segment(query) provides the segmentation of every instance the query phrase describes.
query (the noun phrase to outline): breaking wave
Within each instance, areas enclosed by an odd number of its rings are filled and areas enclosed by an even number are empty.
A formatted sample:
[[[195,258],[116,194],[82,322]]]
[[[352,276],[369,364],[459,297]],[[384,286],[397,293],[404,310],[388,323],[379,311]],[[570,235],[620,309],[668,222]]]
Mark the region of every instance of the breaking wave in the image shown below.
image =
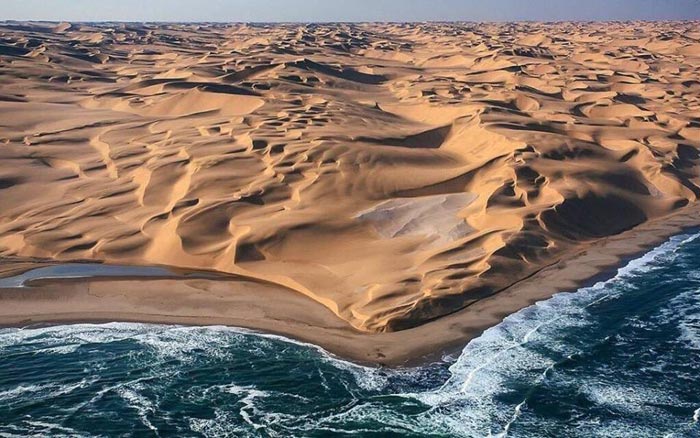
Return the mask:
[[[468,344],[461,354],[424,367],[391,370],[365,367],[335,358],[318,347],[277,336],[224,327],[188,327],[124,323],[71,325],[26,329],[0,329],[0,436],[49,435],[53,436],[170,435],[197,436],[451,436],[475,437],[586,436],[698,436],[700,432],[700,275],[700,233],[677,236],[621,269],[613,279],[570,293],[562,293],[515,313]]]

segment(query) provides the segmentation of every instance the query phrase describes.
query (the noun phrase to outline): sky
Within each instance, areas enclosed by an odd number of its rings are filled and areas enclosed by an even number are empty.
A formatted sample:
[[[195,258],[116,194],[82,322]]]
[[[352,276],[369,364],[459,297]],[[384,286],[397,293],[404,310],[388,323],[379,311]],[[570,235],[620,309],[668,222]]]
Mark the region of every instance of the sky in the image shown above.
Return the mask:
[[[77,21],[164,21],[283,22],[372,21],[514,21],[525,20],[548,21],[573,20],[585,21],[602,20],[655,20],[700,19],[700,0],[115,0],[0,0],[0,20]]]

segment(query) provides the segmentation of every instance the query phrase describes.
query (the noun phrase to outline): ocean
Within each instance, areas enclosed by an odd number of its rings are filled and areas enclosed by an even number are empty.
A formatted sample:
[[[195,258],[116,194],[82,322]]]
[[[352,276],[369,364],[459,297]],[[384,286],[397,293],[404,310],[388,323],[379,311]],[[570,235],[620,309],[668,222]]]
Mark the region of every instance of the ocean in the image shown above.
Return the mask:
[[[68,325],[25,329],[0,329],[0,437],[28,436],[75,437],[81,436],[322,437],[332,436],[379,437],[700,437],[700,232],[677,236],[621,269],[613,279],[570,293],[561,293],[514,314],[469,343],[460,353],[421,367],[397,369],[368,368],[335,358],[317,347],[280,337],[225,327],[190,327],[125,323]]]

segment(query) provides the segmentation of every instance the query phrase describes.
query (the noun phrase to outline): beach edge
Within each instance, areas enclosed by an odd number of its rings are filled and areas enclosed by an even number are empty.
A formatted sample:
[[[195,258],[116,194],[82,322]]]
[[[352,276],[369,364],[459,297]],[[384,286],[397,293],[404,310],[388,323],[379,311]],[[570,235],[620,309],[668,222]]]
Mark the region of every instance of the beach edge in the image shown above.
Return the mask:
[[[619,268],[675,235],[700,226],[700,205],[692,204],[670,215],[646,222],[628,231],[593,242],[565,255],[560,260],[509,286],[458,311],[410,329],[384,333],[367,333],[356,330],[321,304],[296,292],[278,286],[246,280],[227,281],[218,279],[133,279],[129,278],[101,279],[40,280],[30,288],[0,288],[0,326],[13,327],[83,323],[128,322],[206,326],[217,325],[233,326],[280,335],[319,346],[337,357],[364,365],[397,367],[420,365],[442,359],[444,355],[461,350],[468,342],[499,323],[507,316],[561,292],[571,292],[614,276]]]

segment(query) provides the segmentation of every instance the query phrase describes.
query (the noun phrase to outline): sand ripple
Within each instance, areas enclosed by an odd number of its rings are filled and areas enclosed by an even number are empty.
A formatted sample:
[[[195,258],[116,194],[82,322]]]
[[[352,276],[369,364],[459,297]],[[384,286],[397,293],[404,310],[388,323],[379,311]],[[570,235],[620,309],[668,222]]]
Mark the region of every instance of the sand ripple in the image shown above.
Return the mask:
[[[536,24],[234,25],[29,24],[5,23],[0,28],[0,257],[102,261],[218,270],[288,287],[315,299],[361,331],[390,331],[411,327],[466,306],[595,241],[682,208],[700,196],[700,79],[700,34],[695,23]]]

